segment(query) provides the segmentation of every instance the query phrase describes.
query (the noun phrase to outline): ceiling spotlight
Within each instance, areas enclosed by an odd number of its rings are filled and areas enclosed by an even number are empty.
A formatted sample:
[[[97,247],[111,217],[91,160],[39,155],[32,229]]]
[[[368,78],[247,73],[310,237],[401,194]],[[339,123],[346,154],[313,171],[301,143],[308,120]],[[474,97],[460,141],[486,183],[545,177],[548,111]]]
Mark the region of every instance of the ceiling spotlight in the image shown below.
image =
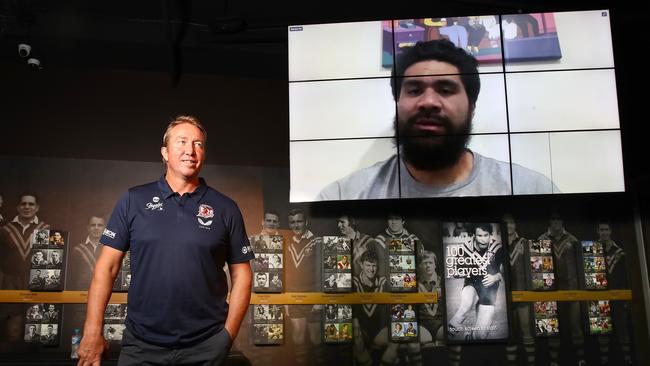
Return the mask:
[[[27,44],[22,43],[18,45],[18,52],[19,56],[24,58],[29,56],[31,52],[32,48],[31,46]]]

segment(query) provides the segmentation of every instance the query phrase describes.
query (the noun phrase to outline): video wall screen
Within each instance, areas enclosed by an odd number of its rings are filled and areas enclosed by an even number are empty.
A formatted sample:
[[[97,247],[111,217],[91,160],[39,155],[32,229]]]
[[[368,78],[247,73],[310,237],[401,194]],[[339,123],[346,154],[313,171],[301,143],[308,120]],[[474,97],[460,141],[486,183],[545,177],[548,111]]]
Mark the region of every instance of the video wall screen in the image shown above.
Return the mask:
[[[608,10],[589,11],[521,14],[506,14],[301,25],[289,26],[290,202],[366,199],[606,192],[625,191],[614,61]]]

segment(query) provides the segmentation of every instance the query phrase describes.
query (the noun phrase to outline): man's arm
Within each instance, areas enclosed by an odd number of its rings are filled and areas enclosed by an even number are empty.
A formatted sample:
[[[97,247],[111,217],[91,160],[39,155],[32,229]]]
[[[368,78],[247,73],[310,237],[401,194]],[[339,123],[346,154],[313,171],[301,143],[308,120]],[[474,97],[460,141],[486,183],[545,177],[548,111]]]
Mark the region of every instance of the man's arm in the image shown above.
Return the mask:
[[[248,308],[250,301],[251,294],[252,272],[249,261],[244,263],[228,264],[232,285],[232,287],[229,299],[229,309],[225,325],[226,330],[228,331],[233,342],[239,331],[240,326]]]
[[[87,313],[84,327],[83,336],[78,353],[79,355],[79,361],[78,366],[95,365],[100,365],[102,355],[108,348],[108,344],[103,337],[103,321],[105,309],[112,293],[113,284],[121,266],[122,259],[126,253],[108,246],[103,246],[101,253],[96,263],[94,272],[88,295],[87,308]]]

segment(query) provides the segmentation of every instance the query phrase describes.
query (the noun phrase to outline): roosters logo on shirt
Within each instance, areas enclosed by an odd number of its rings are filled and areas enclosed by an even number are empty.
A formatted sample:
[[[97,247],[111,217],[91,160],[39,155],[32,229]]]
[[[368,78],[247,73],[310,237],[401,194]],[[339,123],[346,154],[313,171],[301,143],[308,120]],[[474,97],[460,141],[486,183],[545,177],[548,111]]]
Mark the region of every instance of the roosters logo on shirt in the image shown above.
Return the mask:
[[[206,227],[211,225],[213,221],[210,219],[214,217],[214,209],[210,206],[206,204],[201,204],[199,207],[197,215],[197,219],[200,225],[204,226]]]

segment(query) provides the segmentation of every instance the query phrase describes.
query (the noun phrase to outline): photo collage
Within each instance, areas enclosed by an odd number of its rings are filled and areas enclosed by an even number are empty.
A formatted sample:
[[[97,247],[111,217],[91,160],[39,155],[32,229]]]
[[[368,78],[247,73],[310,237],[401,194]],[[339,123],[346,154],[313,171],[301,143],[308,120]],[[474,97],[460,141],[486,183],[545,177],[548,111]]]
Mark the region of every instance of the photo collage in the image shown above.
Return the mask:
[[[391,323],[390,327],[391,331],[391,341],[398,342],[418,342],[419,338],[418,333],[418,324],[416,311],[413,304],[395,304],[391,306]]]
[[[349,238],[336,236],[323,236],[323,265],[322,269],[323,287],[324,292],[352,292],[352,242]]]
[[[584,267],[585,285],[585,289],[603,290],[607,289],[608,285],[607,276],[607,267],[604,250],[604,245],[598,241],[581,241],[583,263]]]
[[[103,331],[105,339],[110,342],[121,342],[122,340],[125,327],[124,323],[127,315],[127,304],[107,304],[104,316],[104,327]]]
[[[253,247],[255,254],[255,259],[253,263],[254,278],[253,291],[261,293],[278,293],[283,291],[283,279],[284,257],[283,253],[284,243],[284,238],[280,235],[260,235],[254,237]]]
[[[24,342],[31,343],[37,343],[46,346],[58,346],[60,342],[60,335],[62,312],[62,306],[59,304],[51,304],[38,303],[34,304],[28,304],[25,313]]]
[[[351,342],[353,337],[352,324],[352,305],[332,304],[327,304],[323,313],[323,337],[325,343],[340,343]]]
[[[611,306],[609,300],[598,300],[596,301],[589,301],[589,307],[588,311],[589,315],[589,331],[591,335],[608,334],[613,331],[611,313]]]
[[[530,262],[532,285],[532,290],[540,290],[544,291],[556,289],[556,284],[554,270],[554,261],[552,251],[552,245],[551,240],[542,239],[538,240],[529,240],[530,250]]]
[[[535,323],[535,335],[540,337],[545,336],[554,336],[559,334],[559,325],[557,301],[539,301],[534,303],[533,307]]]
[[[284,306],[282,305],[256,304],[251,306],[253,314],[252,318],[253,336],[253,343],[256,345],[275,345],[282,344],[284,339]]]
[[[388,258],[389,262],[388,265],[390,276],[390,282],[389,287],[391,292],[417,292],[416,265],[416,244],[408,237],[406,238],[394,238],[389,240],[388,244],[389,254]]]
[[[60,230],[46,229],[34,230],[32,239],[31,261],[29,283],[29,289],[33,291],[63,291],[64,284],[61,278],[65,278],[65,267],[66,250],[68,242],[68,233]]]

